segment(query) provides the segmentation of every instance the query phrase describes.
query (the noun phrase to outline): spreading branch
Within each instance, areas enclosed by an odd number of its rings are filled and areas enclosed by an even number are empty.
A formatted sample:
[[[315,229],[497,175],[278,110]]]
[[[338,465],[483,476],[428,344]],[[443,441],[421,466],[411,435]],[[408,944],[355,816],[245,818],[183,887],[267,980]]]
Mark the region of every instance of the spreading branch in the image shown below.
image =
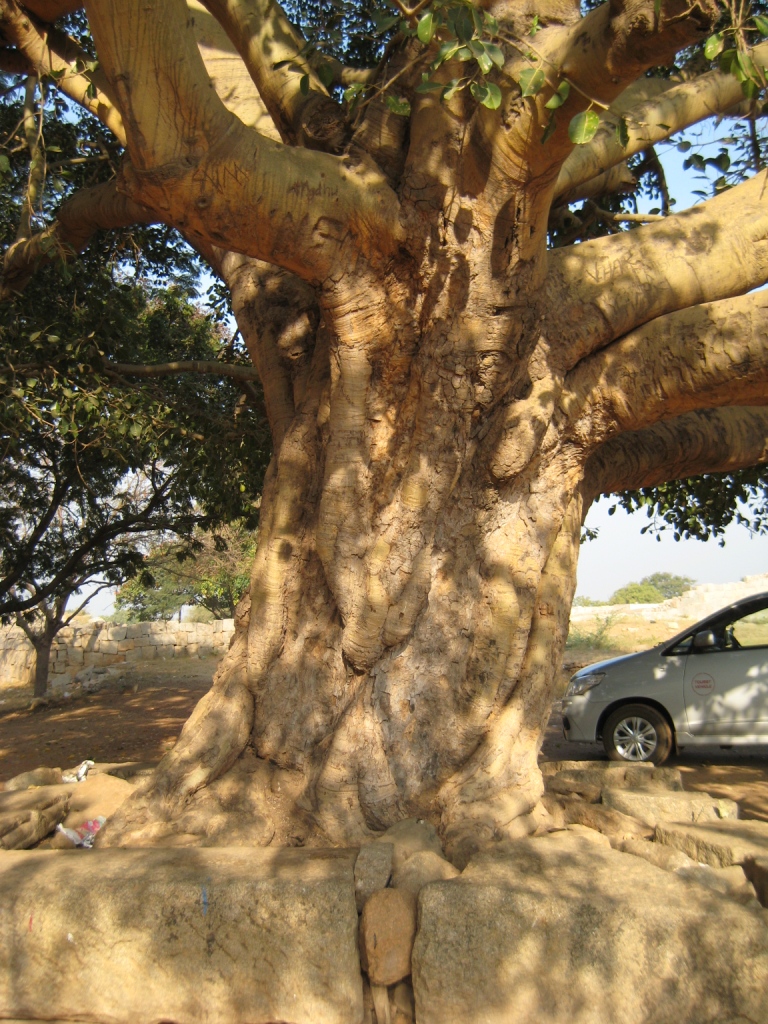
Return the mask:
[[[377,168],[369,163],[277,144],[245,126],[230,113],[212,89],[183,0],[152,0],[115,5],[107,0],[93,0],[88,5],[89,18],[103,64],[117,94],[125,118],[132,169],[126,169],[123,185],[130,194],[155,209],[162,218],[215,244],[271,261],[315,282],[324,278],[337,266],[339,246],[349,241],[367,254],[392,252],[403,235],[398,200]]]
[[[574,366],[580,359],[656,317],[705,302],[739,295],[768,281],[768,205],[765,192],[768,176],[764,172],[696,207],[644,227],[549,253],[550,283],[557,297],[555,318],[570,342],[563,350],[569,366]]]
[[[713,71],[665,90],[660,95],[632,108],[622,111],[628,140],[622,145],[617,129],[620,117],[607,115],[591,143],[574,148],[560,171],[555,191],[558,196],[575,189],[630,157],[690,126],[715,115],[722,115],[739,106],[743,100],[741,85],[736,76],[718,71]],[[754,48],[751,54],[753,61],[761,66],[768,63],[768,42]]]
[[[727,407],[693,412],[658,423],[651,427],[618,435],[597,449],[588,460],[585,471],[585,491],[592,501],[598,495],[659,485],[668,481],[709,473],[732,472],[768,462],[768,409],[745,407]]]
[[[664,420],[698,410],[723,406],[768,404],[768,296],[763,291],[697,306],[657,318],[589,358],[567,377],[560,407],[572,425],[566,431],[587,453],[617,434],[643,429]]]
[[[158,218],[152,211],[117,191],[115,181],[79,191],[63,203],[58,212],[56,221],[44,230],[13,244],[6,252],[3,263],[3,281],[0,290],[0,301],[4,301],[23,290],[39,266],[62,259],[67,260],[74,254],[83,250],[96,230],[115,229],[141,223],[155,223]]]
[[[103,72],[98,68],[89,71],[84,70],[90,62],[88,55],[68,36],[54,28],[40,24],[13,0],[0,0],[0,30],[6,40],[16,46],[40,77],[51,76],[60,90],[104,123],[121,143],[125,145],[125,134],[122,121]]]

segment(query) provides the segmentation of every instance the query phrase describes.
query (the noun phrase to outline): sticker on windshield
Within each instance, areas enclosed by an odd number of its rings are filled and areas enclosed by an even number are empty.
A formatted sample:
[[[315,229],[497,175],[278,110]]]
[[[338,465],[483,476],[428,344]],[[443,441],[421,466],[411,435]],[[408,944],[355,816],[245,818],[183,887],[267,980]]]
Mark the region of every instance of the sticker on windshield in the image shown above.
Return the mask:
[[[692,679],[691,684],[693,691],[699,694],[706,694],[710,693],[714,690],[715,684],[714,678],[710,675],[706,673],[699,673]]]

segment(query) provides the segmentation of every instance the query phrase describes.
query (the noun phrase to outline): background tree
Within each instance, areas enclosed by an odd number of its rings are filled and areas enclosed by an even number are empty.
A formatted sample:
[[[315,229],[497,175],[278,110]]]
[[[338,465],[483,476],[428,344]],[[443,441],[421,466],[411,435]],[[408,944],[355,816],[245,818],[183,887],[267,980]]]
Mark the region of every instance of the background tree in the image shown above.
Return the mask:
[[[256,549],[255,533],[239,521],[219,527],[215,534],[196,532],[192,544],[179,545],[165,542],[149,551],[144,561],[144,571],[122,585],[115,597],[115,621],[149,621],[172,618],[185,606],[194,606],[206,610],[213,619],[234,617],[238,603],[248,589],[251,568]]]
[[[768,385],[766,298],[768,219],[760,126],[764,80],[763,8],[679,0],[612,0],[584,12],[574,0],[537,0],[526,6],[499,0],[477,8],[452,0],[362,15],[382,36],[373,41],[376,60],[362,67],[340,60],[355,7],[332,8],[325,25],[290,22],[281,7],[255,0],[88,0],[73,37],[55,19],[76,7],[72,0],[0,0],[5,69],[44,79],[95,116],[125,150],[115,178],[71,194],[48,225],[23,223],[4,260],[7,288],[20,287],[35,266],[85,248],[94,229],[157,222],[178,228],[226,285],[243,340],[262,383],[275,454],[266,476],[250,604],[241,606],[234,643],[214,683],[151,781],[110,824],[100,842],[218,841],[236,820],[251,842],[352,842],[408,814],[430,818],[459,862],[480,842],[535,828],[542,785],[535,758],[565,640],[584,510],[596,496],[719,472],[736,473],[765,461]],[[719,159],[717,194],[689,212],[673,213],[655,148],[705,118],[733,116],[733,160]],[[637,179],[659,193],[659,213],[642,217],[617,198]],[[32,206],[43,185],[30,174],[27,191]]]
[[[188,374],[164,386],[136,388],[115,355],[137,371],[147,368],[147,359],[180,356],[215,361],[229,345],[210,317],[203,316],[181,291],[150,292],[142,285],[115,282],[107,272],[95,270],[83,282],[63,281],[50,270],[39,277],[24,295],[0,308],[0,350],[5,370],[0,378],[0,444],[0,616],[21,626],[36,650],[35,696],[46,692],[51,644],[58,633],[99,589],[120,584],[142,570],[148,535],[175,536],[180,554],[196,544],[195,529],[245,515],[252,525],[269,444],[257,413],[242,407],[240,388],[213,375]],[[87,586],[91,591],[73,612],[67,613],[68,600]]]

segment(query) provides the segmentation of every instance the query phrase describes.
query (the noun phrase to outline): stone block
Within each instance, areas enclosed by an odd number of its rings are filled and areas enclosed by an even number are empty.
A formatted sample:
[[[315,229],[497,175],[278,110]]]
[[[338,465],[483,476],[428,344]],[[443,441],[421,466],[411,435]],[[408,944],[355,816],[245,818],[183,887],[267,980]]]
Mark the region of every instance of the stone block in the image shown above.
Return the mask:
[[[147,660],[151,657],[154,657],[154,653],[150,656],[149,651],[155,652],[157,648],[141,647],[135,647],[125,652],[125,658],[126,662],[137,662]]]
[[[364,906],[360,921],[360,952],[362,965],[373,985],[392,985],[411,974],[411,957],[416,931],[416,899],[412,894],[403,890],[388,888],[374,892]]]
[[[280,1020],[289,1024],[349,1024],[363,1020],[362,983],[357,952],[357,922],[352,879],[353,854],[346,851],[239,849],[115,849],[83,854],[77,851],[40,851],[4,854],[0,863],[0,1018],[51,1019],[52,1012],[62,1019],[82,1020],[84,1002],[89,1020],[125,1024],[141,1021],[172,1021],[176,1024],[263,1024]]]
[[[142,622],[137,623],[133,623],[126,626],[126,639],[135,639],[149,634],[150,628],[150,623]]]
[[[411,893],[416,897],[424,886],[434,881],[444,881],[457,877],[460,872],[448,860],[431,850],[425,850],[414,853],[405,861],[400,863],[392,878],[392,884],[394,888],[401,889]]]
[[[565,802],[563,812],[566,824],[580,824],[599,831],[617,842],[629,839],[651,838],[654,834],[653,828],[622,812],[606,806],[586,803],[576,799]]]
[[[478,855],[457,880],[425,886],[419,897],[419,929],[411,960],[418,1024],[626,1024],[717,1024],[739,1020],[768,1021],[768,931],[763,910],[746,907],[704,889],[692,900],[690,884],[643,861],[573,835],[570,839],[545,837],[518,841],[507,856]]]
[[[663,844],[644,840],[626,840],[620,844],[618,848],[625,853],[640,857],[659,868],[669,871],[675,871],[680,868],[693,867],[697,863],[680,850]]]
[[[604,805],[631,816],[651,826],[667,821],[693,823],[719,820],[738,817],[738,804],[730,799],[712,797],[708,794],[696,792],[642,792],[630,790],[605,788],[602,792],[602,801]]]
[[[112,626],[114,627],[109,627],[106,633],[107,639],[115,641],[125,640],[126,636],[127,627],[123,626]]]
[[[745,819],[730,819],[697,825],[666,823],[658,825],[655,830],[656,841],[680,849],[695,861],[715,867],[725,867],[768,856],[768,822]]]
[[[443,857],[443,850],[435,828],[425,820],[409,819],[404,819],[385,831],[376,841],[389,843],[393,844],[393,870],[395,870],[413,854],[421,851],[430,850],[439,856]]]
[[[134,638],[128,638],[123,640],[118,641],[118,653],[124,653],[133,650],[136,646]]]
[[[358,911],[362,910],[365,903],[374,892],[387,886],[392,872],[393,847],[392,843],[378,842],[373,842],[362,845],[354,866],[355,898]]]
[[[85,652],[82,648],[70,647],[67,652],[68,657],[67,659],[70,665],[74,667],[79,667],[83,665]]]

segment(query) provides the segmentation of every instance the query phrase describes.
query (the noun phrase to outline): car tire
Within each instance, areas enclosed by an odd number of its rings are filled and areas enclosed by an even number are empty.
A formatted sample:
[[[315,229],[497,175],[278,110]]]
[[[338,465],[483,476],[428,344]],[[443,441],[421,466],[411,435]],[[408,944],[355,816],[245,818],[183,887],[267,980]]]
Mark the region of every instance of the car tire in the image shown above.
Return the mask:
[[[660,712],[651,706],[640,704],[629,704],[621,707],[609,715],[605,721],[602,730],[603,745],[610,760],[634,763],[649,762],[658,765],[662,764],[668,757],[672,749],[672,731],[668,722]]]

